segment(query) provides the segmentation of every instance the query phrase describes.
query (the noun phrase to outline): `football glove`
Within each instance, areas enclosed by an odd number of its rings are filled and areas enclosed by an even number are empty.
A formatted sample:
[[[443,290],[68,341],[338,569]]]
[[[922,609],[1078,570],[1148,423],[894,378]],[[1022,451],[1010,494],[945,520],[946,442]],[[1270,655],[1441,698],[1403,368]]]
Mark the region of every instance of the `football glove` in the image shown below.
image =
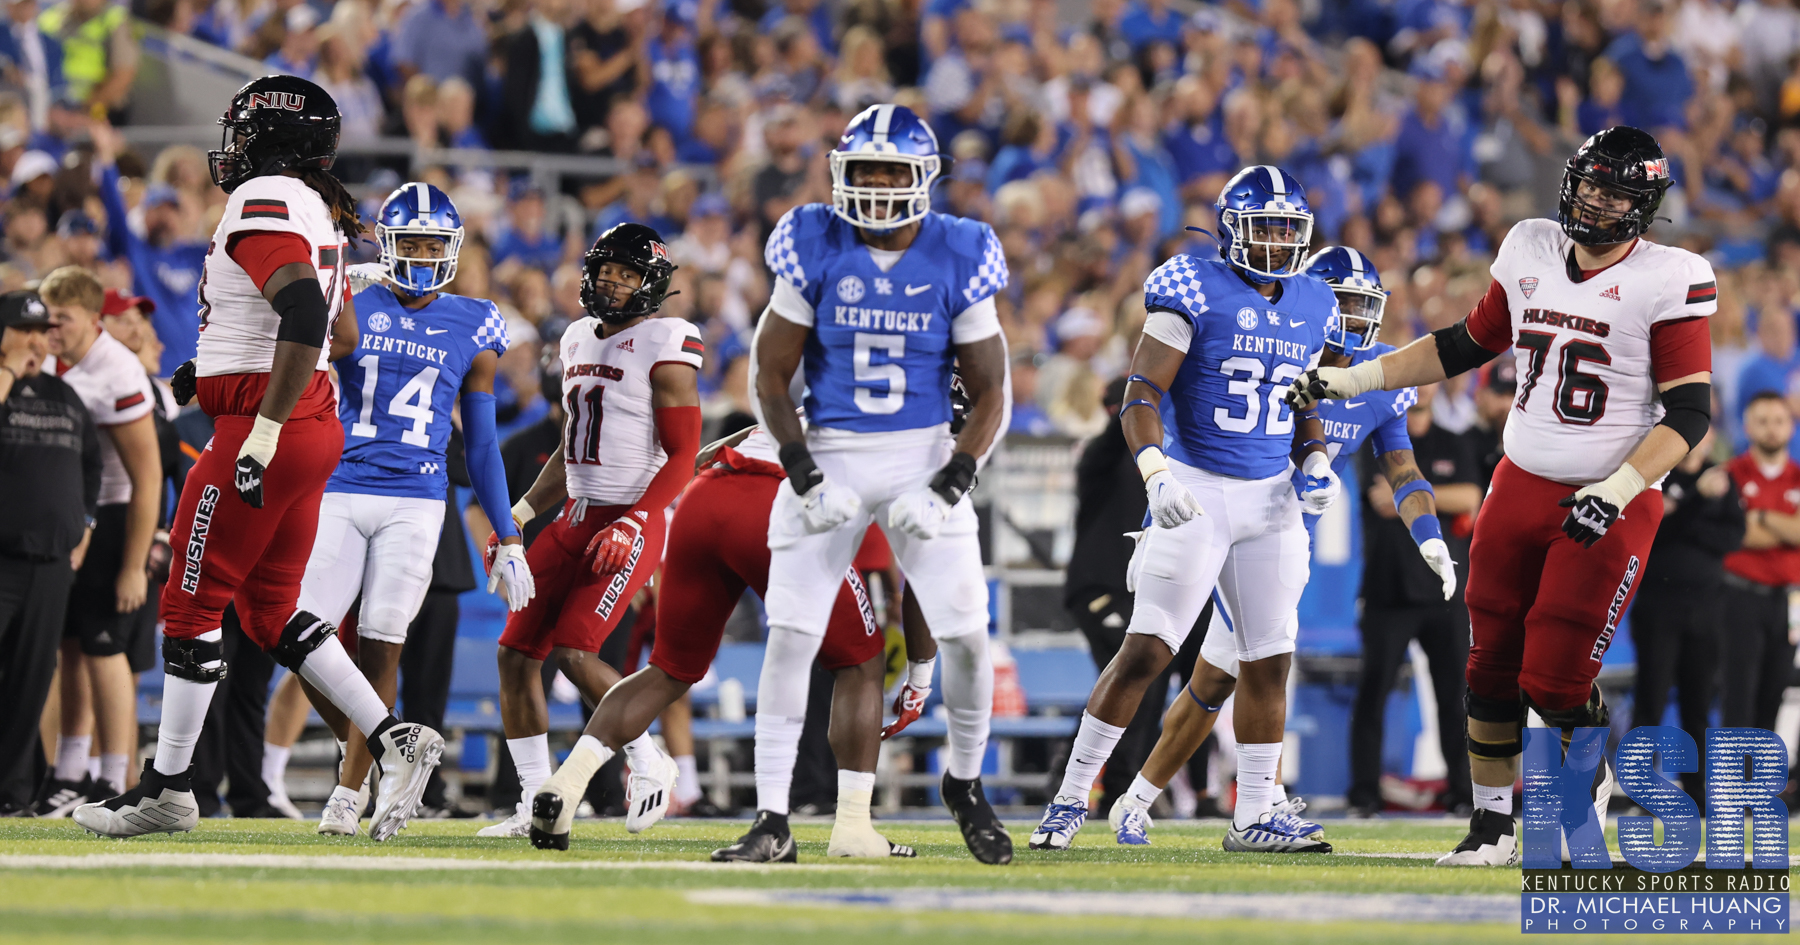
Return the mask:
[[[510,612],[517,612],[525,608],[535,595],[535,581],[526,560],[526,554],[523,544],[501,544],[497,535],[491,535],[485,562],[488,570],[487,591],[493,593],[504,584],[504,595]]]
[[[950,512],[950,506],[931,488],[920,488],[902,494],[891,501],[887,523],[888,527],[900,530],[915,538],[926,540],[935,538]]]
[[[390,273],[386,266],[378,262],[352,264],[345,269],[350,281],[351,290],[353,294],[362,291],[370,286],[380,284],[388,278]]]
[[[625,570],[631,563],[632,556],[637,547],[647,515],[642,512],[631,512],[613,522],[595,534],[586,549],[592,560],[591,568],[596,575],[608,576]]]
[[[1187,523],[1197,516],[1204,514],[1191,492],[1174,478],[1167,466],[1166,458],[1158,446],[1147,446],[1138,453],[1137,463],[1145,481],[1150,514],[1157,527],[1174,528]]]
[[[196,393],[197,383],[196,372],[197,368],[194,360],[190,359],[177,367],[170,380],[170,387],[178,405],[185,406],[192,401]]]
[[[1418,550],[1430,569],[1439,576],[1443,583],[1444,600],[1450,600],[1454,594],[1457,584],[1454,562],[1446,543],[1442,538],[1432,538],[1418,545]]]
[[[885,740],[898,734],[921,717],[923,708],[931,693],[930,687],[918,688],[909,682],[903,685],[892,706],[896,719],[881,730],[880,739]]]
[[[1302,470],[1304,481],[1299,496],[1303,503],[1303,511],[1308,514],[1317,515],[1323,514],[1333,503],[1341,491],[1341,484],[1324,453],[1310,452],[1304,460]]]
[[[234,476],[234,485],[242,500],[253,508],[260,509],[264,506],[263,486],[267,467],[276,452],[282,423],[258,414],[255,418],[253,429],[245,439],[237,457]]]
[[[1346,368],[1320,367],[1309,370],[1295,379],[1283,398],[1292,411],[1298,412],[1309,409],[1320,400],[1344,400],[1383,386],[1385,374],[1377,358]]]
[[[862,507],[860,499],[854,492],[829,481],[820,476],[817,483],[800,495],[800,519],[804,531],[809,534],[816,534],[828,531],[850,520],[860,512]]]
[[[1605,535],[1610,528],[1621,516],[1623,510],[1645,487],[1644,478],[1627,462],[1606,479],[1582,488],[1559,502],[1559,506],[1570,510],[1562,525],[1563,532],[1570,538],[1590,548]]]

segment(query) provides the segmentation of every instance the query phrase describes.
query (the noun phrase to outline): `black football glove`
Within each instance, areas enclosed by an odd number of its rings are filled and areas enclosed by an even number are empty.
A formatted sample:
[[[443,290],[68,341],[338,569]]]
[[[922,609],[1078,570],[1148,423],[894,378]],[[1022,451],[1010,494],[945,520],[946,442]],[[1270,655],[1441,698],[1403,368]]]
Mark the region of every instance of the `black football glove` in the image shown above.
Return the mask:
[[[236,462],[234,484],[241,499],[252,508],[260,509],[264,506],[263,489],[266,467],[252,455],[241,455]]]
[[[170,380],[170,387],[178,405],[185,406],[192,401],[196,393],[197,382],[195,361],[191,359],[178,366]]]
[[[1559,506],[1570,509],[1562,525],[1563,532],[1570,538],[1590,548],[1607,534],[1608,529],[1620,518],[1621,508],[1597,494],[1576,493],[1566,497],[1559,502]]]

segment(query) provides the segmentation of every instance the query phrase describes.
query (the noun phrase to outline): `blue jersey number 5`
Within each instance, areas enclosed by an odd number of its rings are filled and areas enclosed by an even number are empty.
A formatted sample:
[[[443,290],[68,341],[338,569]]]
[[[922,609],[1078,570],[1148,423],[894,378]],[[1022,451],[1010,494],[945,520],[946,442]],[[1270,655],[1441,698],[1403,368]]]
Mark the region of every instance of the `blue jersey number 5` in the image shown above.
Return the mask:
[[[898,412],[904,404],[906,389],[906,376],[904,367],[897,362],[905,355],[906,336],[896,334],[877,334],[857,332],[854,337],[853,361],[855,389],[854,402],[864,413],[884,415]],[[872,353],[878,350],[884,352],[889,360],[884,363],[872,363]],[[864,385],[875,384],[886,382],[886,392],[878,392]]]

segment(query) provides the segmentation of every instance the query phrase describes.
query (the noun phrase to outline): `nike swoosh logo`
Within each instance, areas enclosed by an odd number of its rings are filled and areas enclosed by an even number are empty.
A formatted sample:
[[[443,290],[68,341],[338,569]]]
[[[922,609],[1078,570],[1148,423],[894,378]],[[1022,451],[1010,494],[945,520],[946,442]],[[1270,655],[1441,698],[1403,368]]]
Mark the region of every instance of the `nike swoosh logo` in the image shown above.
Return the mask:
[[[929,283],[921,286],[906,285],[904,289],[905,295],[910,297],[926,291],[932,286]]]
[[[1298,321],[1289,320],[1289,327],[1301,327],[1305,324],[1304,320]]]
[[[424,332],[428,335],[434,335],[444,333],[448,331],[448,329],[435,329],[427,328]]]
[[[1350,401],[1344,403],[1344,407],[1349,408],[1353,408],[1361,405],[1362,402]]]

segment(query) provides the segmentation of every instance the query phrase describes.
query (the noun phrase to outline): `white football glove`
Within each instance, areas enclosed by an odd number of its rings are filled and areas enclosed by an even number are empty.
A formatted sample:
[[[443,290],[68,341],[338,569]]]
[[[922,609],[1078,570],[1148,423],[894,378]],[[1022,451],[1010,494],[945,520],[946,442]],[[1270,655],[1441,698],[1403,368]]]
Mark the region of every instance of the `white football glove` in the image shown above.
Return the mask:
[[[1455,571],[1455,565],[1445,541],[1441,538],[1431,538],[1418,545],[1418,549],[1428,566],[1442,579],[1444,600],[1450,600],[1454,594],[1458,581]]]
[[[1154,523],[1162,528],[1176,528],[1204,513],[1190,491],[1176,480],[1168,468],[1166,457],[1157,446],[1147,446],[1138,453],[1137,463],[1144,478],[1150,514]]]
[[[1314,515],[1323,514],[1333,503],[1341,491],[1341,483],[1337,475],[1332,471],[1330,462],[1323,453],[1311,452],[1303,462],[1304,485],[1299,496],[1303,503],[1303,512]]]
[[[950,513],[951,507],[936,491],[927,486],[901,494],[891,502],[887,520],[888,527],[899,529],[915,538],[926,540],[934,539]]]
[[[1283,399],[1293,411],[1307,410],[1320,400],[1344,400],[1368,391],[1382,389],[1384,382],[1384,371],[1379,358],[1375,358],[1349,368],[1320,367],[1309,370],[1295,379]]]
[[[521,544],[500,544],[495,551],[488,578],[487,591],[493,594],[503,583],[505,587],[505,597],[510,612],[517,612],[525,608],[536,592],[534,578],[526,561],[525,547]]]
[[[803,529],[809,534],[816,534],[828,531],[850,520],[860,512],[862,507],[859,497],[849,489],[822,478],[809,490],[800,496],[800,518]]]
[[[346,273],[349,278],[352,293],[360,292],[372,285],[380,284],[388,278],[390,273],[386,266],[378,262],[354,264],[346,267]]]

